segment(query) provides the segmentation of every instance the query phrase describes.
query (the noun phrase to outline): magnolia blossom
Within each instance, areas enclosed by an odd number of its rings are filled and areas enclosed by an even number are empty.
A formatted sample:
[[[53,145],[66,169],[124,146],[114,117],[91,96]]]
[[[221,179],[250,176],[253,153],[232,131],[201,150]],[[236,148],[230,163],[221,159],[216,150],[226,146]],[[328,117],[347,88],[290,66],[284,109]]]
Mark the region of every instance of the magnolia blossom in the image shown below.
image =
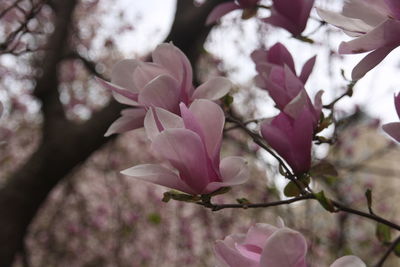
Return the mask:
[[[223,240],[217,241],[215,245],[214,250],[219,267],[241,267],[245,266],[250,267],[306,267],[306,262],[307,244],[305,239],[301,233],[285,227],[280,228],[267,224],[258,223],[250,228],[246,234],[233,234],[228,236]]]
[[[267,91],[276,104],[277,108],[289,115],[295,118],[300,114],[304,107],[308,108],[313,116],[313,125],[316,127],[320,117],[322,106],[321,97],[323,92],[321,90],[316,94],[313,105],[304,87],[304,85],[312,71],[316,58],[315,56],[311,58],[305,63],[299,76],[296,76],[296,72],[293,59],[289,51],[281,43],[277,43],[268,50],[264,50],[260,49],[253,52],[251,56],[256,65],[256,69],[258,73],[255,79],[257,86]]]
[[[152,142],[151,148],[157,152],[173,166],[174,170],[157,164],[145,164],[126,169],[122,173],[139,179],[182,191],[191,194],[205,194],[210,193],[220,188],[240,184],[247,180],[248,174],[245,160],[240,157],[227,157],[220,161],[220,151],[225,118],[222,109],[216,104],[208,100],[195,100],[188,109],[184,103],[180,104],[181,117],[164,109],[158,108],[152,108],[146,116],[144,124],[147,135]]]
[[[106,132],[105,136],[136,129],[142,127],[145,115],[149,107],[160,107],[175,113],[179,113],[179,103],[182,102],[188,105],[195,99],[203,99],[217,100],[226,94],[232,86],[228,79],[221,77],[216,77],[202,84],[195,90],[192,81],[192,68],[188,59],[178,48],[169,43],[159,44],[152,54],[153,63],[145,62],[133,59],[122,60],[113,67],[111,78],[111,83],[98,78],[98,81],[106,88],[111,90],[115,99],[119,102],[134,107],[122,111],[122,116],[113,123]]]
[[[341,14],[325,10],[318,9],[318,14],[326,21],[342,29],[348,35],[357,38],[348,42],[342,42],[339,47],[339,54],[352,54],[368,52],[372,51],[357,64],[352,72],[352,78],[355,80],[359,79],[378,64],[395,48],[400,45],[400,2],[397,0],[347,0],[344,4]]]
[[[394,123],[389,123],[382,126],[383,130],[398,142],[400,142],[400,122],[392,122]],[[397,96],[394,97],[395,106],[397,113],[400,119],[400,93],[398,93]]]
[[[255,14],[257,10],[257,6],[260,1],[261,0],[239,0],[235,1],[232,1],[220,4],[215,7],[211,12],[207,18],[206,23],[208,25],[214,23],[220,19],[221,17],[234,10],[243,9],[243,13],[242,18],[246,18],[250,17]]]
[[[307,242],[302,234],[287,227],[277,227],[267,224],[259,223],[249,228],[247,234],[233,234],[228,236],[223,240],[218,240],[215,245],[214,250],[216,257],[218,267],[286,267],[307,267],[306,261],[307,247]],[[330,267],[367,267],[357,256],[345,256],[335,261]]]
[[[309,15],[312,7],[314,3],[314,0],[272,0],[273,4],[271,8],[271,16],[263,19],[261,19],[265,22],[273,25],[279,27],[284,28],[295,36],[299,36],[304,30],[306,26]]]
[[[295,119],[283,112],[271,120],[265,120],[261,125],[261,133],[263,137],[267,142],[289,165],[295,174],[300,174],[308,171],[311,166],[311,151],[314,127],[313,124],[313,116],[307,108],[304,107],[302,111]]]

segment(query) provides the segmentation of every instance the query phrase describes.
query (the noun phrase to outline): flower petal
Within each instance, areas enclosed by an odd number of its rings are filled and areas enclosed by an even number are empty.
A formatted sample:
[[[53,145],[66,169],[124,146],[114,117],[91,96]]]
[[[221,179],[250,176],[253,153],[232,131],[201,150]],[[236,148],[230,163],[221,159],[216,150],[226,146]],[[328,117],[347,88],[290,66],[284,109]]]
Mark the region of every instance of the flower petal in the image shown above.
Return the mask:
[[[168,75],[160,75],[152,80],[143,88],[139,94],[139,101],[140,103],[150,107],[158,107],[166,109],[173,112],[178,112],[179,94],[179,85],[175,79]]]
[[[231,247],[226,243],[230,243],[228,242],[235,243],[229,235],[228,237],[226,237],[224,241],[220,240],[216,241],[215,247],[214,248],[214,252],[216,256],[218,263],[219,261],[220,266],[229,267],[244,267],[242,266],[251,267],[258,267],[260,266],[258,262],[258,261],[248,258],[244,256],[237,250]]]
[[[143,123],[144,117],[146,113],[145,109],[141,108],[138,108],[134,109],[126,109],[121,112],[122,116],[112,123],[111,125],[106,132],[104,136],[109,136],[116,133],[121,133],[137,129],[143,127]]]
[[[247,181],[249,177],[249,172],[246,160],[241,157],[231,156],[233,157],[227,157],[223,159],[220,163],[219,169],[221,174],[222,182],[213,182],[208,185],[206,189],[207,192],[212,192],[222,187],[227,187],[241,184]]]
[[[382,126],[382,128],[384,131],[398,142],[400,142],[400,122],[395,122],[391,123],[385,124]]]
[[[350,54],[361,53],[370,51],[384,47],[389,47],[398,46],[400,43],[400,37],[398,33],[400,30],[400,21],[396,21],[391,19],[388,19],[369,32],[351,41],[347,42],[342,42],[339,47],[339,54]]]
[[[168,43],[164,43],[157,46],[157,48],[153,51],[152,56],[154,62],[162,66],[170,72],[174,78],[178,81],[183,94],[188,94],[192,87],[192,82],[193,76],[191,64],[185,54],[178,48],[172,44]]]
[[[294,231],[288,228],[282,228],[274,232],[267,241],[262,253],[260,262],[260,266],[267,267],[280,267],[285,266],[302,267],[306,267],[305,258],[307,251],[307,244],[305,239],[301,233]]]
[[[132,106],[138,106],[139,104],[137,103],[138,95],[137,93],[131,91],[121,87],[115,84],[113,84],[102,79],[98,77],[95,77],[96,81],[100,83],[104,88],[110,90],[112,93],[115,100],[120,103]]]
[[[192,96],[192,100],[197,99],[202,99],[217,100],[221,98],[227,94],[230,90],[232,88],[232,84],[230,80],[226,78],[222,77],[214,77],[201,85],[195,90]]]
[[[204,135],[204,141],[206,146],[207,152],[210,158],[219,157],[219,153],[225,119],[224,113],[220,107],[215,103],[211,101],[203,99],[199,99],[194,101],[191,105],[189,109],[191,111],[197,122],[200,126]]]
[[[169,188],[176,189],[186,193],[193,194],[193,192],[184,182],[180,180],[178,175],[172,171],[160,165],[154,164],[145,164],[139,165],[121,171],[122,174],[138,179],[148,182],[168,187]]]
[[[160,130],[156,123],[160,123],[160,126],[164,129],[179,128],[183,128],[183,123],[182,118],[173,113],[161,108],[156,108],[148,110],[144,119],[144,125],[147,136],[152,141],[160,132]]]
[[[158,76],[163,75],[169,75],[170,73],[160,65],[153,63],[145,62],[141,62],[135,70],[133,74],[133,78],[138,89],[140,91],[151,81]]]
[[[158,152],[174,166],[179,171],[181,179],[197,194],[202,194],[210,179],[207,172],[207,163],[205,155],[206,155],[201,139],[196,133],[186,129],[168,129],[165,130],[155,137],[151,146],[153,150]]]
[[[138,93],[138,89],[135,85],[135,83],[133,79],[133,74],[135,70],[142,62],[139,61],[134,59],[127,59],[117,62],[113,67],[111,77],[111,83],[115,84],[121,87],[128,89],[133,92]]]
[[[305,84],[309,77],[312,71],[316,61],[316,56],[314,56],[311,58],[304,64],[299,79]]]
[[[246,235],[246,239],[245,239],[244,243],[248,244],[252,244],[257,246],[261,248],[264,248],[266,244],[269,237],[275,232],[280,228],[278,228],[272,225],[264,223],[257,223],[257,224],[249,228],[249,229]]]
[[[372,30],[373,28],[372,26],[359,19],[351,18],[348,17],[341,14],[325,10],[318,8],[316,8],[318,15],[325,21],[335,26],[348,32],[360,34],[363,34]]]
[[[206,25],[209,25],[216,22],[218,20],[223,16],[228,13],[232,11],[240,8],[238,5],[233,2],[226,2],[228,3],[224,3],[220,4],[213,9],[208,16],[206,20]]]
[[[357,257],[352,255],[348,255],[340,258],[335,261],[330,267],[366,267],[366,265],[361,259]]]
[[[357,80],[361,78],[369,71],[380,63],[395,47],[391,46],[391,47],[384,46],[384,47],[379,48],[374,51],[370,53],[366,56],[353,68],[352,73],[352,78],[353,80]]]

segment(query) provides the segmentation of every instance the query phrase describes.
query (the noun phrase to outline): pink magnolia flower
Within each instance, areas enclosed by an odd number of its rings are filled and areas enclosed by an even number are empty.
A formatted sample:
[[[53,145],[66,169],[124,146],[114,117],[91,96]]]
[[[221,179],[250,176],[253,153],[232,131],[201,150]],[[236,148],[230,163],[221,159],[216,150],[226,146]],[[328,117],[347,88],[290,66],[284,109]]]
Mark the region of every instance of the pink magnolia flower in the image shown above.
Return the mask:
[[[243,13],[242,17],[247,19],[247,12],[251,15],[255,14],[257,10],[257,6],[260,1],[261,0],[235,0],[237,1],[232,1],[220,4],[215,7],[211,12],[207,18],[206,23],[206,25],[209,25],[218,21],[221,17],[234,10],[243,9]]]
[[[331,263],[330,267],[366,267],[366,264],[358,257],[351,255],[346,255],[348,256],[344,256],[338,259],[332,264]]]
[[[264,84],[261,77],[265,77],[267,79],[269,75],[274,67],[281,67],[282,70],[286,64],[297,77],[296,73],[294,61],[292,56],[285,46],[279,42],[278,42],[267,50],[263,49],[258,49],[254,51],[251,55],[252,59],[256,65],[256,69],[259,74],[256,79],[261,85],[265,85]],[[309,77],[313,69],[316,60],[316,56],[313,56],[305,63],[298,77],[303,84],[305,84]]]
[[[203,99],[217,100],[226,94],[230,89],[232,85],[228,79],[221,77],[216,77],[202,84],[195,90],[192,81],[192,69],[189,61],[185,55],[179,49],[170,43],[159,44],[152,54],[153,63],[145,62],[133,59],[123,60],[117,63],[113,68],[111,77],[111,83],[98,78],[97,79],[104,87],[111,90],[115,99],[119,102],[134,107],[122,111],[122,116],[113,123],[106,132],[105,136],[136,129],[142,127],[145,114],[149,107],[160,107],[175,113],[179,113],[179,103],[183,102],[188,105],[195,99]]]
[[[261,133],[263,137],[267,142],[289,165],[295,174],[301,174],[307,172],[311,166],[311,151],[314,127],[313,124],[313,115],[308,108],[303,108],[302,112],[295,118],[291,117],[283,112],[271,120],[265,120],[261,125]]]
[[[233,234],[228,236],[223,240],[218,240],[214,247],[214,252],[218,267],[286,267],[307,267],[306,261],[307,247],[307,242],[302,234],[287,227],[276,227],[268,224],[258,223],[251,227],[246,234]],[[357,256],[349,255],[338,259],[329,267],[367,267]]]
[[[352,78],[355,80],[359,79],[378,64],[395,48],[400,45],[400,2],[397,0],[349,0],[344,3],[342,12],[340,14],[326,10],[318,9],[318,14],[326,21],[342,29],[347,34],[352,37],[357,37],[353,40],[348,42],[342,42],[339,47],[339,54],[354,54],[368,52],[372,51],[357,64],[352,72]]]
[[[244,183],[248,176],[245,159],[238,157],[227,157],[220,161],[220,151],[225,118],[222,109],[212,101],[206,100],[195,100],[188,109],[184,103],[180,104],[181,117],[164,109],[158,108],[151,108],[145,117],[145,130],[152,143],[151,147],[170,163],[175,171],[158,164],[145,164],[126,169],[122,173],[139,179],[182,191],[191,194],[205,194],[210,193],[220,188]]]
[[[272,0],[273,4],[271,10],[271,16],[261,20],[278,27],[284,28],[295,36],[300,36],[304,30],[306,26],[309,15],[312,7],[314,3],[314,0]]]
[[[383,130],[398,142],[400,142],[400,122],[392,122],[394,123],[389,123],[382,126]],[[395,106],[396,110],[399,117],[400,119],[400,93],[398,93],[396,97],[396,94],[394,98]]]
[[[277,108],[294,118],[302,111],[304,107],[307,107],[313,115],[315,128],[319,120],[322,108],[321,98],[323,91],[317,93],[314,100],[315,105],[313,105],[310,98],[305,90],[304,86],[314,66],[316,58],[315,56],[309,59],[303,66],[300,76],[297,77],[293,59],[288,50],[282,44],[277,43],[268,50],[257,50],[253,52],[251,56],[256,65],[256,70],[259,72],[255,79],[257,86],[267,91],[276,104]]]
[[[223,240],[218,240],[215,245],[214,250],[217,262],[219,267],[283,267],[306,267],[306,262],[307,244],[305,239],[301,233],[285,227],[280,228],[267,224],[258,223],[250,228],[246,234],[233,234],[228,236]]]

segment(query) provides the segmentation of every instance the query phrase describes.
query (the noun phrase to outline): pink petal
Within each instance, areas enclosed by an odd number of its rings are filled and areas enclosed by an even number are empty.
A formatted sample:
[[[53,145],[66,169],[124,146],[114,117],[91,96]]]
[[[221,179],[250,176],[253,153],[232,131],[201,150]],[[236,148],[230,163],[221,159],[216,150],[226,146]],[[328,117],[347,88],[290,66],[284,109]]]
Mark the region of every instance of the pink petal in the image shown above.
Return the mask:
[[[295,119],[299,116],[305,107],[310,107],[313,109],[310,98],[309,97],[306,91],[304,89],[299,92],[297,96],[290,101],[285,107],[283,111],[288,115]]]
[[[198,87],[194,92],[192,96],[192,100],[197,99],[202,99],[217,100],[221,98],[227,94],[230,90],[232,88],[232,84],[230,80],[226,78],[222,77],[216,77],[209,80]]]
[[[166,69],[178,80],[180,87],[182,91],[181,94],[186,95],[183,97],[189,97],[187,95],[192,88],[192,81],[193,77],[191,64],[188,59],[182,51],[178,48],[172,44],[168,43],[164,43],[157,46],[157,48],[153,51],[152,56],[154,62],[162,66]]]
[[[122,174],[138,179],[148,182],[164,186],[184,192],[191,194],[193,194],[193,192],[184,182],[180,180],[178,175],[172,171],[160,165],[154,164],[144,164],[142,165],[138,165],[121,171]]]
[[[353,18],[359,19],[368,24],[374,27],[382,22],[388,18],[388,10],[383,2],[374,0],[370,1],[360,0],[354,0],[350,1],[345,1],[342,12],[344,16],[348,17]]]
[[[366,267],[366,265],[361,259],[357,257],[352,255],[348,255],[340,258],[335,261],[330,267]]]
[[[357,80],[361,78],[369,71],[381,62],[395,47],[391,46],[391,47],[384,46],[384,47],[379,48],[374,51],[370,53],[366,56],[356,65],[352,71],[352,78],[353,80]]]
[[[232,11],[240,8],[238,5],[233,2],[226,2],[228,3],[224,3],[220,4],[214,8],[208,16],[206,21],[206,25],[209,25],[216,22],[218,20],[223,16],[228,13]]]
[[[400,20],[400,1],[396,0],[384,0],[384,1],[390,9],[393,15],[396,19]]]
[[[274,45],[268,50],[268,62],[281,66],[287,65],[292,71],[294,73],[296,73],[293,59],[290,53],[285,46],[278,42]]]
[[[227,236],[224,241],[218,240],[215,245],[214,250],[214,252],[216,256],[217,261],[221,264],[223,265],[220,266],[237,267],[244,267],[242,266],[251,267],[259,267],[259,262],[244,256],[237,250],[231,247],[226,243],[230,242],[232,243],[234,242],[230,236]]]
[[[208,154],[212,159],[217,154],[219,158],[219,152],[225,120],[224,112],[222,110],[218,105],[211,101],[202,99],[194,100],[189,109],[191,111],[197,122],[200,126],[204,134],[204,139],[206,147]]]
[[[284,266],[297,267],[306,267],[305,258],[307,251],[307,244],[305,239],[301,233],[294,231],[288,228],[282,228],[274,232],[267,241],[262,253],[260,262],[260,266],[265,267],[280,267]]]
[[[293,153],[293,157],[294,161],[291,166],[293,170],[296,174],[298,173],[307,172],[311,166],[311,152],[313,133],[313,115],[306,107],[298,118],[294,121],[293,130],[293,136],[291,139]]]
[[[159,108],[155,108],[154,111],[156,113],[158,122],[160,123],[163,129],[179,128],[183,128],[183,123],[182,118],[178,116],[175,114],[163,109]],[[153,112],[153,109],[149,109],[146,114],[144,121],[144,125],[147,136],[150,140],[153,140],[160,132],[157,125],[156,119]]]
[[[208,185],[206,189],[207,192],[212,192],[222,187],[227,187],[241,184],[247,181],[249,177],[249,173],[247,163],[244,158],[238,157],[227,157],[222,160],[219,167],[222,179],[222,182],[213,182]]]
[[[400,32],[400,21],[396,21],[391,19],[388,19],[369,32],[351,41],[347,42],[342,42],[339,47],[339,54],[350,54],[367,52],[373,50],[381,48],[386,46],[391,47],[396,46],[400,44],[400,37],[398,33]]]
[[[316,56],[315,56],[311,58],[304,64],[299,78],[303,83],[304,84],[305,84],[309,77],[312,71],[316,61]]]
[[[400,122],[394,122],[392,123],[384,124],[382,127],[384,131],[398,142],[400,142]]]
[[[367,24],[363,21],[359,19],[351,18],[338,13],[333,12],[317,8],[316,9],[318,14],[322,19],[330,24],[335,25],[335,26],[348,32],[363,34],[373,29],[372,25]]]
[[[96,81],[100,83],[103,87],[111,91],[115,100],[120,103],[132,106],[138,106],[139,104],[137,103],[138,95],[137,93],[131,91],[124,88],[120,87],[119,86],[106,81],[98,77],[95,77]]]
[[[210,179],[207,172],[207,163],[202,142],[199,136],[190,130],[184,129],[167,129],[155,137],[152,144],[152,150],[157,151],[175,167],[180,172],[180,177],[196,194],[202,194]]]
[[[178,112],[179,94],[179,85],[175,79],[168,75],[160,75],[155,78],[148,83],[141,91],[139,95],[139,102],[149,107],[158,107],[166,109],[174,112]]]
[[[267,224],[263,223],[257,223],[257,224],[251,227],[250,228],[247,233],[246,236],[244,243],[248,244],[252,244],[262,248],[264,248],[266,244],[269,237],[280,228]]]
[[[284,67],[285,79],[285,88],[288,94],[291,99],[298,95],[303,89],[304,91],[304,85],[301,81],[292,71],[289,67],[285,65]]]
[[[141,62],[137,60],[131,59],[125,59],[127,60],[122,60],[117,63],[113,66],[111,77],[111,81],[112,83],[124,88],[128,89],[133,92],[138,93],[138,89],[135,85],[135,83],[133,79],[133,74],[138,65],[142,63]]]
[[[157,64],[145,62],[141,62],[141,63],[135,70],[133,74],[133,78],[135,82],[135,84],[139,90],[140,91],[151,81],[158,76],[163,75],[170,75],[169,71],[165,69],[161,66]]]
[[[399,118],[400,118],[400,91],[397,95],[397,96],[395,95],[394,99],[396,111]]]
[[[263,22],[268,23],[277,27],[280,27],[285,29],[294,35],[298,35],[299,33],[298,29],[297,28],[289,19],[285,17],[273,10],[272,9],[271,15],[270,17],[264,18],[262,20]]]
[[[122,116],[112,123],[111,125],[106,132],[104,136],[109,136],[116,133],[121,133],[137,129],[143,127],[143,123],[144,117],[146,113],[145,109],[139,108],[135,108],[137,109],[126,109],[121,112]]]

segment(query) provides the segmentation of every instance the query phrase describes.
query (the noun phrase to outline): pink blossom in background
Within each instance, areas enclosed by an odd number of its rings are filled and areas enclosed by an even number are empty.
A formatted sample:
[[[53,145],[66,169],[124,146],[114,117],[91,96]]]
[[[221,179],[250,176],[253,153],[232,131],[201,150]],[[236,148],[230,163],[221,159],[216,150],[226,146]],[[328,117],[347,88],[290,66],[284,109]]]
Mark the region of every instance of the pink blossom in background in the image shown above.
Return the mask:
[[[329,23],[341,28],[345,33],[352,37],[357,37],[353,40],[348,42],[342,42],[339,47],[339,54],[357,54],[372,51],[357,64],[352,72],[352,78],[355,80],[362,78],[365,74],[381,62],[392,50],[400,45],[400,2],[397,0],[347,0],[344,4],[341,14],[321,9],[317,9],[320,17]]]
[[[217,100],[226,94],[230,89],[232,85],[228,79],[221,77],[216,77],[204,83],[195,89],[192,83],[193,77],[192,68],[188,59],[179,49],[172,44],[166,43],[158,45],[152,54],[153,63],[145,62],[133,59],[122,60],[113,67],[111,78],[111,83],[98,78],[97,79],[104,87],[111,90],[116,101],[134,107],[122,111],[122,116],[118,119],[110,126],[105,135],[106,136],[116,133],[120,133],[143,127],[143,122],[146,112],[149,107],[159,107],[170,111],[179,114],[179,103],[182,102],[188,105],[195,99],[203,99]]]
[[[331,263],[330,267],[366,267],[366,265],[359,257],[351,255],[347,255],[349,256],[344,256],[338,259],[332,264]]]
[[[257,10],[257,6],[260,1],[261,0],[236,0],[238,1],[234,1],[223,3],[217,6],[212,10],[207,18],[206,23],[208,25],[209,25],[216,22],[222,17],[228,13],[234,10],[244,9],[242,17],[247,19],[246,11],[252,15],[256,13]]]
[[[257,86],[267,91],[276,104],[277,108],[294,118],[300,114],[304,107],[307,107],[313,115],[313,124],[315,128],[319,120],[322,108],[321,96],[322,98],[322,90],[316,94],[313,105],[304,87],[304,85],[312,71],[316,58],[315,56],[311,58],[305,63],[299,76],[296,76],[296,72],[293,59],[289,51],[281,43],[277,43],[268,50],[259,49],[254,51],[251,56],[256,65],[256,69],[258,74],[255,78]]]
[[[310,13],[312,6],[313,8],[314,0],[272,0],[273,4],[271,8],[271,16],[261,20],[272,25],[285,29],[289,32],[293,34],[293,36],[300,36],[304,30],[306,26]]]
[[[218,240],[215,245],[214,250],[218,267],[286,267],[307,267],[306,260],[307,248],[307,244],[306,240],[302,234],[296,231],[286,227],[277,227],[263,223],[258,223],[251,227],[246,234],[232,234],[228,236],[223,240]],[[349,255],[338,259],[329,267],[367,267],[357,256]]]
[[[278,42],[267,50],[263,49],[258,49],[254,51],[251,55],[252,59],[256,65],[256,69],[260,77],[255,79],[262,84],[261,76],[268,77],[274,67],[280,67],[283,69],[285,65],[297,76],[296,73],[294,61],[292,56],[285,46],[282,43]],[[305,84],[314,67],[316,59],[316,56],[313,56],[304,64],[300,74],[298,77],[304,85]]]
[[[311,151],[314,127],[313,124],[313,114],[305,107],[296,119],[293,118],[283,112],[271,120],[265,120],[261,125],[261,133],[263,137],[267,142],[289,165],[295,174],[299,174],[307,172],[311,166]]]
[[[147,114],[144,123],[146,132],[152,143],[151,148],[156,151],[173,166],[175,170],[156,164],[143,164],[122,171],[123,174],[139,179],[182,191],[191,194],[205,194],[210,193],[222,187],[240,184],[246,181],[248,177],[246,162],[242,157],[227,157],[220,161],[220,152],[225,118],[222,109],[212,101],[206,100],[195,100],[189,108],[183,103],[180,104],[181,117],[164,109],[158,108],[151,109]]]
[[[400,122],[392,122],[394,123],[389,123],[382,126],[383,130],[398,142],[400,142]],[[397,96],[395,94],[394,101],[396,110],[399,117],[400,119],[400,93],[398,93]]]
[[[245,266],[250,267],[306,267],[306,262],[307,244],[305,239],[301,233],[285,227],[280,228],[267,224],[258,223],[250,228],[246,234],[232,234],[228,236],[223,240],[218,240],[215,245],[214,250],[217,262],[219,267],[241,267]]]

